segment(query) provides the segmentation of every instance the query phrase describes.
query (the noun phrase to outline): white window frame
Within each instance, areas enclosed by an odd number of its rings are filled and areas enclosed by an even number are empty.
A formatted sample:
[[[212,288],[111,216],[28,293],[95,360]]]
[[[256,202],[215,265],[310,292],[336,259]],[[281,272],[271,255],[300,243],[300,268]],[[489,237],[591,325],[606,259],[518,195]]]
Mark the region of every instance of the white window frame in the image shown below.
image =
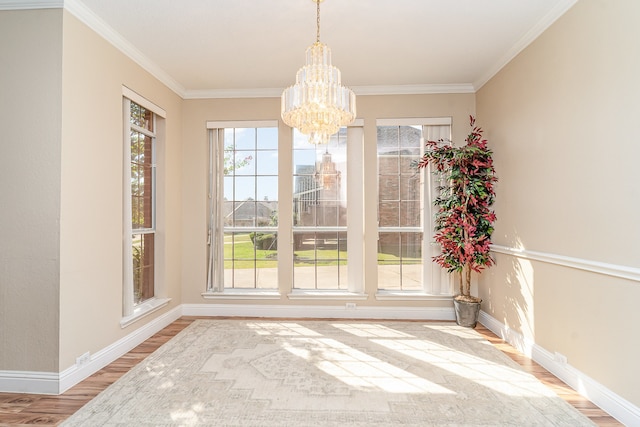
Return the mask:
[[[453,291],[450,277],[446,272],[432,261],[432,257],[439,253],[439,248],[434,242],[434,212],[433,201],[437,195],[437,185],[430,166],[421,171],[421,194],[423,203],[421,207],[422,211],[420,227],[382,227],[378,226],[377,233],[388,231],[396,231],[423,232],[422,249],[423,266],[421,274],[423,288],[417,291],[413,290],[381,290],[377,284],[376,299],[381,300],[406,299],[413,299],[423,297],[427,299],[450,299]],[[380,119],[376,120],[376,129],[381,126],[421,126],[421,146],[424,147],[425,140],[432,139],[429,135],[429,126],[450,126],[449,133],[445,139],[451,139],[452,117],[440,117],[438,118],[414,118]],[[380,173],[376,170],[376,176]]]
[[[224,193],[223,181],[224,159],[224,130],[231,128],[269,128],[278,127],[278,120],[263,120],[261,121],[208,121],[206,125],[209,133],[209,190],[208,197],[209,201],[207,242],[208,250],[207,275],[206,291],[202,295],[206,298],[224,297],[270,299],[280,298],[280,294],[277,289],[235,288],[224,288],[224,235],[225,231],[223,214],[222,210]],[[281,263],[279,256],[278,265],[278,270]]]
[[[123,244],[123,316],[120,322],[122,328],[126,327],[143,317],[170,303],[170,298],[160,298],[160,288],[158,284],[158,244],[157,239],[154,245],[154,297],[134,306],[133,266],[132,239],[131,180],[131,137],[130,132],[134,130],[154,138],[154,144],[158,144],[158,136],[157,121],[154,125],[154,133],[131,124],[131,101],[154,113],[154,120],[159,117],[166,120],[166,114],[165,110],[128,88],[123,86],[122,90],[123,100],[123,232],[122,240]],[[152,186],[154,191],[152,210],[153,230],[146,229],[136,231],[156,233],[156,204],[157,186],[154,172]],[[153,168],[156,168],[155,154],[154,150]]]

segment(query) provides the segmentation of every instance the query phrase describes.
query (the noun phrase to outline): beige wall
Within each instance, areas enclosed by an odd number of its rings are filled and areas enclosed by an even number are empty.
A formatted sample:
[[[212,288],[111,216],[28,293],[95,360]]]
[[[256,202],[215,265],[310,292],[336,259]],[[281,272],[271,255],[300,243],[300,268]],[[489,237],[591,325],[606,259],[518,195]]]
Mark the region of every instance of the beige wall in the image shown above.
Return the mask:
[[[60,237],[60,371],[76,363],[74,359],[87,351],[93,353],[108,346],[167,310],[180,304],[180,253],[181,109],[183,100],[69,13],[64,11],[62,82],[62,151]],[[162,288],[160,296],[173,298],[168,307],[121,330],[119,322],[122,316],[122,189],[123,185],[122,88],[123,84],[167,111],[166,142],[158,144],[157,257],[156,282]]]
[[[259,98],[255,99],[225,99],[185,100],[183,112],[183,253],[183,268],[182,281],[183,303],[190,304],[222,303],[221,300],[204,300],[201,294],[206,290],[206,260],[208,141],[205,121],[244,120],[278,120],[280,115],[280,98]],[[451,94],[446,95],[358,96],[358,118],[364,119],[365,171],[365,182],[377,182],[375,167],[377,163],[376,144],[376,118],[397,118],[452,117],[454,140],[462,141],[468,130],[468,116],[475,113],[475,94]],[[359,301],[357,305],[425,305],[425,301],[393,302],[375,300],[374,273],[377,269],[376,258],[376,240],[370,240],[370,245],[365,248],[365,290],[369,295],[368,301]],[[377,200],[376,186],[364,186],[365,212],[377,212]],[[266,300],[263,304],[320,304],[336,305],[336,301],[289,301],[284,294],[280,300]],[[377,230],[376,214],[367,216],[366,229]],[[291,130],[280,122],[280,142],[287,138],[284,134]],[[432,306],[451,305],[450,301],[429,302]],[[291,161],[288,153],[280,153],[280,162]],[[280,283],[281,289],[290,289],[291,284]],[[281,270],[280,277],[292,277],[285,272]],[[225,301],[229,303],[247,303],[247,301]],[[252,300],[250,304],[261,303]]]
[[[581,0],[480,90],[477,95],[478,118],[494,150],[499,183],[497,187],[496,211],[498,219],[493,243],[511,248],[635,268],[640,268],[640,187],[637,175],[640,147],[637,136],[640,111],[640,56],[638,48],[638,22],[640,3],[635,0]],[[484,300],[483,309],[500,321],[522,333],[550,352],[559,352],[567,356],[569,364],[635,404],[640,406],[640,391],[632,378],[640,378],[640,337],[634,328],[640,321],[640,283],[530,259],[497,254],[497,266],[481,275],[481,296]]]
[[[59,241],[60,197],[62,30],[62,10],[27,11],[0,11],[0,153],[0,181],[2,188],[0,195],[0,370],[29,370],[56,371],[58,364]]]

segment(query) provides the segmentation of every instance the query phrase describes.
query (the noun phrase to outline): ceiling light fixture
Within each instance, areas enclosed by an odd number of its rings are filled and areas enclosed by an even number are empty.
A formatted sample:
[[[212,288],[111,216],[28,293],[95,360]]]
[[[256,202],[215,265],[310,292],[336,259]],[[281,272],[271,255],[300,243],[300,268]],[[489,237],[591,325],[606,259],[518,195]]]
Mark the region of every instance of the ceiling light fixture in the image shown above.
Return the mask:
[[[324,0],[313,0],[317,5],[317,29],[316,42],[306,49],[306,64],[297,71],[295,84],[285,89],[282,94],[281,115],[284,122],[289,126],[296,128],[302,133],[308,136],[311,143],[317,144],[328,143],[330,136],[339,131],[340,127],[350,124],[356,119],[356,101],[354,92],[341,84],[341,71],[331,64],[331,51],[328,46],[320,42],[320,3]]]

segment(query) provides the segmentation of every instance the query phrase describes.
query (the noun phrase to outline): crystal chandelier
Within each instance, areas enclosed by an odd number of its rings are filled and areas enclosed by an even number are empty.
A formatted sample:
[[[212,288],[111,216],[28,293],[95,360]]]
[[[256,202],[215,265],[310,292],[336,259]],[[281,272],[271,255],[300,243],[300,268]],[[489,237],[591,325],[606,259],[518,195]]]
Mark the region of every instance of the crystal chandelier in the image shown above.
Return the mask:
[[[331,64],[331,51],[328,46],[320,42],[320,3],[324,0],[311,0],[317,3],[317,29],[316,42],[307,48],[305,65],[297,71],[295,84],[285,89],[282,94],[281,115],[285,124],[298,129],[301,133],[308,135],[310,143],[319,144],[324,144],[328,143],[330,136],[339,131],[340,127],[352,123],[356,116],[356,108],[355,95],[352,90],[341,85],[341,71]]]

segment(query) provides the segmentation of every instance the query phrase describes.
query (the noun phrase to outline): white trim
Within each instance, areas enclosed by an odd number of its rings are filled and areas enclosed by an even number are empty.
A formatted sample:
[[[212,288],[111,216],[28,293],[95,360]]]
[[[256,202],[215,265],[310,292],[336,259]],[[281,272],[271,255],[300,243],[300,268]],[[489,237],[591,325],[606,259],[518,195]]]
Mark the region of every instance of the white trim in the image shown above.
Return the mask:
[[[356,306],[348,309],[346,304],[336,306],[278,305],[215,304],[214,304],[183,304],[183,316],[211,316],[240,317],[289,318],[338,318],[361,319],[387,319],[430,320],[448,321],[455,320],[455,315],[453,308],[431,307],[398,307]]]
[[[452,125],[452,117],[433,117],[427,118],[423,117],[421,118],[384,118],[376,119],[376,126],[421,126],[448,125]]]
[[[479,322],[518,350],[532,359],[586,398],[625,425],[640,425],[640,408],[625,399],[570,365],[557,360],[552,353],[503,324],[482,310],[479,317]]]
[[[458,84],[427,84],[405,85],[370,86],[360,86],[352,87],[352,89],[357,96],[370,95],[403,95],[426,94],[456,94],[475,93],[474,85],[470,83],[460,83]]]
[[[287,295],[287,298],[291,300],[343,300],[347,301],[358,300],[367,300],[369,295],[358,291],[327,290],[315,290],[295,289]]]
[[[453,295],[435,295],[420,291],[399,291],[379,290],[375,295],[376,300],[385,301],[413,301],[417,300],[422,301],[453,301]]]
[[[65,1],[63,0],[33,0],[29,1],[25,0],[0,0],[0,10],[17,10],[38,9],[42,9],[63,8]]]
[[[140,95],[126,86],[122,86],[122,93],[124,97],[130,100],[148,110],[150,110],[155,114],[163,118],[166,118],[166,111],[151,101]]]
[[[156,318],[140,328],[101,350],[91,355],[88,362],[80,366],[75,364],[60,373],[16,371],[0,371],[0,392],[46,394],[61,394],[139,345],[155,334],[169,325],[182,316],[182,306],[178,306]]]
[[[204,299],[215,299],[224,300],[228,299],[251,300],[268,300],[281,299],[281,295],[277,289],[272,290],[256,289],[226,289],[222,292],[211,291],[200,293]]]
[[[544,17],[519,40],[511,47],[507,53],[498,60],[494,66],[487,70],[487,72],[473,83],[476,92],[501,70],[505,66],[511,61],[554,23],[559,18],[571,8],[578,0],[560,0]]]
[[[640,282],[640,268],[626,266],[607,263],[543,252],[532,251],[503,246],[494,244],[490,247],[492,252],[513,256],[529,260],[533,260],[596,273],[625,279]]]
[[[428,84],[406,85],[366,86],[357,86],[351,88],[357,96],[378,95],[432,94],[454,94],[475,93],[474,86],[470,83],[461,83],[459,84]],[[231,89],[187,90],[183,92],[183,99],[214,99],[237,98],[280,98],[284,88],[246,88],[244,89]]]
[[[81,0],[64,0],[64,8],[74,16],[136,63],[181,97],[185,94],[185,88],[166,72],[123,37],[96,14],[83,4]]]
[[[186,99],[219,99],[242,98],[280,98],[284,88],[249,88],[245,89],[213,89],[191,90],[184,91],[183,98]]]
[[[364,119],[360,118],[361,119],[356,118],[351,124],[347,125],[347,127],[364,127]]]
[[[58,373],[46,372],[16,371],[0,371],[0,392],[15,393],[50,394],[54,395],[59,393],[59,377]]]
[[[131,315],[125,316],[121,319],[120,324],[121,328],[124,328],[130,325],[152,313],[167,305],[172,300],[169,298],[153,298],[137,306],[133,309],[133,313]]]
[[[206,129],[213,129],[236,128],[264,128],[266,127],[271,128],[278,127],[278,120],[249,120],[245,121],[241,120],[237,120],[233,121],[206,121]]]

